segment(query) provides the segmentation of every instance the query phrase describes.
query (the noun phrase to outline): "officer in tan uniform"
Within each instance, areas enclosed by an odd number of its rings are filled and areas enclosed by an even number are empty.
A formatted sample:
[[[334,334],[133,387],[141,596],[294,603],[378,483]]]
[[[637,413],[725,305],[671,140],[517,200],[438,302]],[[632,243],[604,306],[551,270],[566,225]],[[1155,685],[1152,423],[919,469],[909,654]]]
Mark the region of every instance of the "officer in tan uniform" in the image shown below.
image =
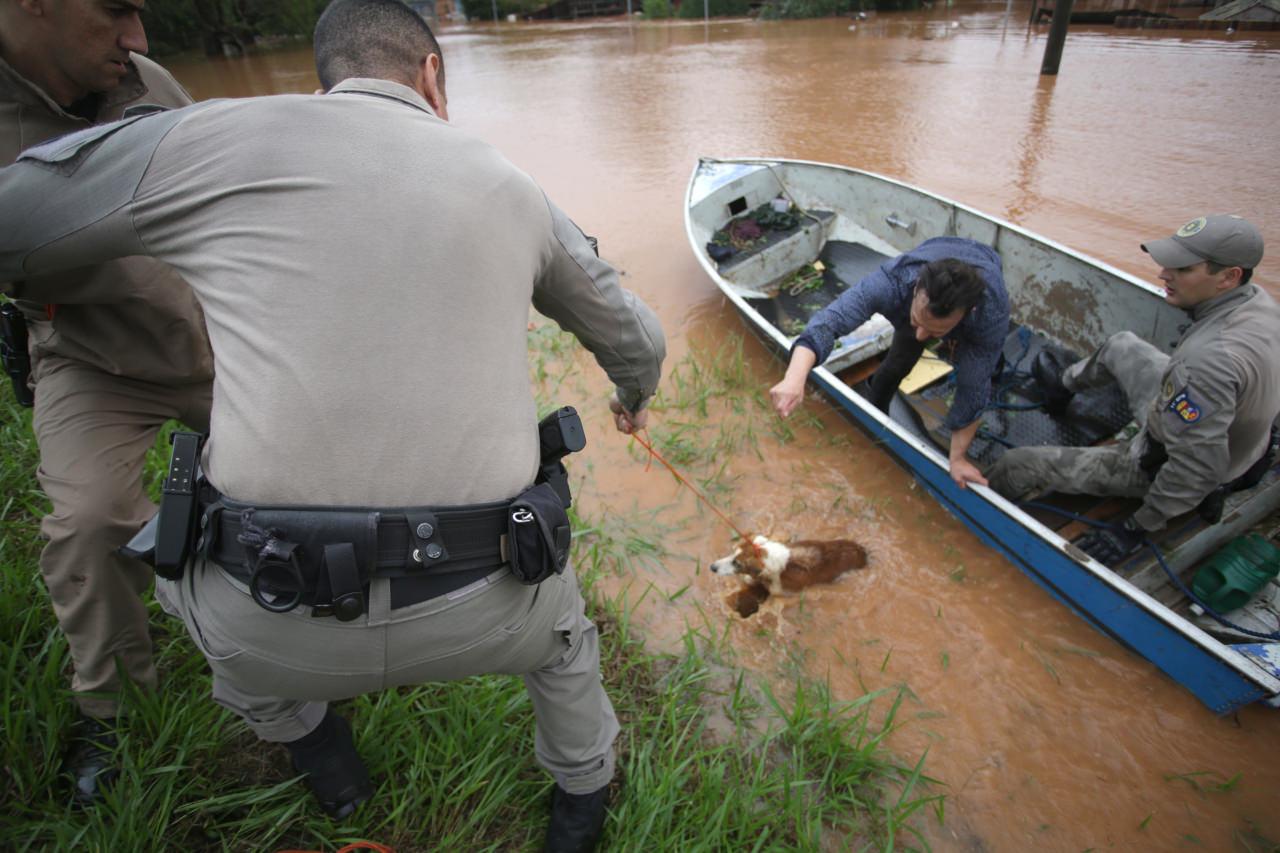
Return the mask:
[[[1035,365],[1050,411],[1063,412],[1075,392],[1113,382],[1120,384],[1141,431],[1130,442],[1117,446],[1085,448],[1026,447],[1008,451],[988,472],[992,488],[1009,498],[1022,499],[1047,490],[1143,498],[1143,505],[1115,529],[1096,531],[1081,539],[1080,546],[1103,563],[1114,564],[1138,549],[1146,533],[1161,530],[1171,518],[1197,508],[1213,522],[1225,491],[1251,486],[1265,473],[1273,454],[1273,425],[1280,414],[1280,305],[1249,279],[1263,256],[1263,237],[1251,223],[1234,215],[1212,215],[1191,220],[1170,237],[1141,246],[1160,266],[1168,303],[1188,311],[1192,321],[1170,357],[1128,331],[1115,335],[1090,357],[1060,371],[1050,362]]]
[[[151,583],[150,567],[114,553],[156,510],[140,484],[144,457],[163,422],[173,417],[201,430],[207,425],[213,365],[200,310],[190,291],[170,268],[147,257],[106,262],[51,277],[17,275],[0,289],[15,299],[27,321],[34,392],[34,426],[41,453],[39,481],[54,506],[41,527],[48,541],[39,562],[58,620],[69,644],[74,670],[72,686],[82,716],[68,764],[76,778],[76,799],[91,802],[115,771],[110,751],[120,688],[116,662],[133,682],[151,689],[157,684],[142,593]],[[144,103],[178,107],[192,102],[186,93],[163,69],[141,56],[148,44],[133,4],[96,0],[0,0],[0,164],[12,164],[21,150],[60,135],[118,119],[127,106]],[[16,216],[25,212],[21,206],[6,209]]]
[[[157,584],[162,605],[183,618],[214,672],[214,699],[237,712],[262,739],[285,743],[327,811],[344,816],[372,791],[346,722],[328,710],[326,701],[404,684],[493,672],[523,675],[536,716],[535,756],[556,780],[547,845],[554,850],[592,850],[601,831],[618,724],[600,680],[596,628],[587,620],[573,570],[538,571],[568,554],[568,523],[544,503],[529,511],[541,462],[527,358],[529,303],[578,337],[617,387],[611,407],[622,432],[641,426],[666,353],[662,332],[652,311],[627,291],[574,224],[496,150],[449,124],[440,47],[421,18],[394,0],[337,0],[323,15],[314,34],[317,63],[327,94],[215,101],[122,123],[39,147],[0,173],[0,276],[18,277],[140,252],[171,262],[191,284],[205,310],[217,367],[197,554],[180,581]],[[542,547],[527,553],[521,530],[543,530]]]

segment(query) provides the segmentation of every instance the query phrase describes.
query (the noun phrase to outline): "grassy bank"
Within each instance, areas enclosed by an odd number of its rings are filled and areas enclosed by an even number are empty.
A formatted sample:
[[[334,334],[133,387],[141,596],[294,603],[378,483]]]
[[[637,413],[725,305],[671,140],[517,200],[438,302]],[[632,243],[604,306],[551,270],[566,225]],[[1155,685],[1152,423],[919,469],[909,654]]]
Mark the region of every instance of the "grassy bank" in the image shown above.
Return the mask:
[[[69,660],[37,571],[38,519],[47,505],[33,477],[38,458],[26,411],[17,408],[6,390],[0,405],[2,532],[0,536],[0,651],[4,698],[0,718],[5,734],[0,786],[0,848],[16,850],[331,850],[359,839],[373,840],[399,850],[538,850],[546,817],[550,780],[533,761],[532,713],[519,678],[489,677],[389,691],[342,703],[378,787],[375,798],[342,825],[325,819],[291,771],[283,748],[260,745],[237,720],[210,701],[206,664],[178,623],[151,606],[162,685],[158,695],[130,695],[131,716],[121,730],[124,772],[106,805],[83,813],[72,808],[58,764],[72,710],[67,691]],[[801,682],[777,696],[737,670],[705,636],[690,632],[680,657],[647,654],[631,624],[631,605],[605,597],[592,583],[604,572],[631,571],[627,541],[602,532],[607,525],[580,518],[575,553],[594,619],[601,625],[604,678],[621,720],[618,788],[605,836],[608,850],[813,850],[917,847],[923,810],[941,815],[941,801],[923,775],[923,759],[899,763],[883,746],[901,697],[872,693],[852,703],[835,703],[821,684]],[[534,332],[535,374],[544,388],[556,387],[571,375],[560,336]]]

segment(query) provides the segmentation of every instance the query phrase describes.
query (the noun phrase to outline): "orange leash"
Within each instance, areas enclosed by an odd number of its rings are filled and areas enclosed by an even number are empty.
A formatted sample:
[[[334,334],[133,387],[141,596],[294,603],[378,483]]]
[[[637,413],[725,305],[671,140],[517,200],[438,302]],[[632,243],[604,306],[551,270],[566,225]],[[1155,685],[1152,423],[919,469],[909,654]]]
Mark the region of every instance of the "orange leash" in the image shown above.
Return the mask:
[[[362,841],[346,845],[338,849],[335,853],[353,853],[356,851],[368,850],[377,853],[394,853],[393,849],[387,846],[371,841]],[[283,850],[276,853],[321,853],[321,851],[311,851]]]
[[[665,466],[677,479],[681,483],[691,491],[722,520],[753,550],[760,551],[748,535],[744,533],[679,471],[654,448],[652,444],[641,432],[647,434],[647,429],[630,434],[649,452],[651,460],[655,459]]]

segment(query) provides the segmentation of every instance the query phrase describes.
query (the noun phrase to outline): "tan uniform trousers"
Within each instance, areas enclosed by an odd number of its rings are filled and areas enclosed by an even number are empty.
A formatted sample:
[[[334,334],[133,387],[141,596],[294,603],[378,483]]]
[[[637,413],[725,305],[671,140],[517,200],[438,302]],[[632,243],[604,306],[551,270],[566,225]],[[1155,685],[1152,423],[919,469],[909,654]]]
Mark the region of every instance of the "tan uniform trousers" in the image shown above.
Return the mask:
[[[156,512],[141,483],[145,456],[166,420],[176,419],[199,431],[209,428],[210,383],[171,387],[118,377],[69,359],[46,355],[36,366],[34,429],[41,455],[38,480],[52,503],[52,512],[42,520],[42,532],[48,541],[40,557],[40,566],[59,623],[68,641],[74,668],[72,687],[82,713],[103,718],[117,714],[120,682],[116,661],[129,679],[150,690],[157,684],[143,595],[153,579],[150,567],[115,553]]]
[[[166,611],[183,619],[190,634],[208,660],[213,673],[213,699],[243,718],[262,740],[286,742],[305,736],[322,720],[327,702],[393,687],[493,673],[522,675],[536,716],[536,760],[570,793],[590,793],[609,783],[614,771],[613,742],[620,729],[600,677],[597,629],[584,613],[584,605],[572,568],[535,586],[522,585],[504,568],[462,589],[407,607],[390,609],[389,580],[379,579],[371,583],[367,614],[346,624],[331,617],[313,618],[305,605],[283,614],[267,612],[251,600],[247,588],[214,563],[197,559],[181,581],[157,580],[157,597]]]
[[[1170,357],[1130,332],[1122,332],[1112,337],[1089,358],[1073,364],[1063,372],[1062,379],[1067,388],[1077,392],[1115,382],[1120,385],[1140,431],[1131,441],[1103,447],[1023,447],[1010,450],[1001,457],[987,474],[991,488],[1011,500],[1025,500],[1048,491],[1105,496],[1144,497],[1152,482],[1137,464],[1143,451],[1146,420],[1160,388],[1161,377]]]

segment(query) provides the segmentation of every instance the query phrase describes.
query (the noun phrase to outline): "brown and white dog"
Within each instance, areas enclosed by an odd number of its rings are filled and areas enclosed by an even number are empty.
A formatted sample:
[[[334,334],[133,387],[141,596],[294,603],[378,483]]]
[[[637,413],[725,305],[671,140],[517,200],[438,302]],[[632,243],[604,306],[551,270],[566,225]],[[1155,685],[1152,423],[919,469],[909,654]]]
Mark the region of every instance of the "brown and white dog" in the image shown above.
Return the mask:
[[[759,604],[773,594],[798,591],[818,583],[829,583],[845,572],[865,567],[867,562],[865,549],[858,543],[848,540],[806,540],[784,543],[757,534],[750,545],[741,544],[733,554],[711,563],[711,572],[723,575],[738,575],[746,585],[732,605],[744,616],[754,613]]]

